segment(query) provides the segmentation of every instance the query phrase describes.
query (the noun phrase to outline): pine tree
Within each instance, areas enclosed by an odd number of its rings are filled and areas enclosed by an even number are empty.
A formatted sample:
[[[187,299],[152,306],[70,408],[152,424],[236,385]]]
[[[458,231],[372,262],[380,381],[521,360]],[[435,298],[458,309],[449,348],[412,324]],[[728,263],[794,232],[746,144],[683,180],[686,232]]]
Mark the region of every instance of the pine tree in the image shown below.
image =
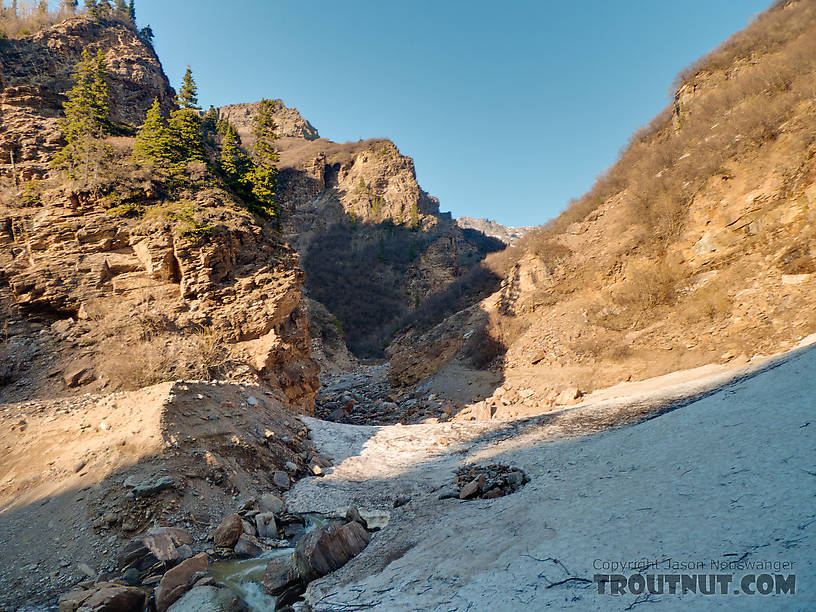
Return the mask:
[[[110,114],[106,64],[101,50],[94,56],[85,48],[72,76],[75,84],[66,94],[67,98],[63,105],[65,116],[61,122],[61,126],[66,145],[55,157],[54,164],[67,170],[70,175],[76,178],[81,177],[88,181],[91,173],[98,174],[104,157],[105,147],[101,140],[110,130]]]
[[[129,0],[128,9],[128,13],[131,20],[134,24],[136,23],[136,19],[135,4],[134,0]]]
[[[192,76],[192,72],[190,67],[188,64],[178,96],[179,107],[187,109],[199,109],[197,95],[197,86]]]
[[[197,88],[189,65],[184,76],[178,97],[179,108],[172,112],[169,124],[178,163],[184,163],[190,161],[205,161],[202,133],[202,120],[200,112],[197,106]]]
[[[248,175],[252,165],[245,153],[241,150],[238,135],[234,127],[228,124],[222,142],[221,152],[219,158],[219,164],[229,184],[238,190],[244,192],[247,187]]]
[[[265,215],[271,217],[278,217],[278,207],[275,197],[275,191],[277,175],[276,164],[279,158],[278,154],[274,147],[274,142],[277,137],[276,131],[277,127],[274,120],[275,103],[270,100],[262,99],[254,119],[253,128],[253,134],[255,138],[253,149],[253,157],[254,167],[248,172],[248,179],[252,185],[252,193],[261,212]]]
[[[278,155],[274,147],[274,141],[278,138],[276,133],[277,127],[274,120],[275,103],[271,100],[262,99],[259,105],[259,109],[254,118],[253,127],[253,133],[255,140],[253,149],[254,157],[254,161],[257,166],[263,167],[274,168],[278,160]]]
[[[172,143],[167,122],[162,113],[157,97],[147,112],[145,121],[142,125],[137,134],[133,149],[133,159],[139,161],[152,161],[160,163],[168,163],[173,161]]]
[[[151,45],[154,37],[154,32],[149,24],[139,30],[137,36],[139,39],[147,44]]]

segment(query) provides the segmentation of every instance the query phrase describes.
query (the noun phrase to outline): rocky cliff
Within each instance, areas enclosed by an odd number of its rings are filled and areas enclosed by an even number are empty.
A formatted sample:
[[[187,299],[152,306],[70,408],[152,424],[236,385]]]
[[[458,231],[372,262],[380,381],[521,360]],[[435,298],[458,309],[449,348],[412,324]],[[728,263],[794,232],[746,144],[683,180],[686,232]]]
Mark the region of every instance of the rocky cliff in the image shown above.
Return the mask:
[[[61,115],[64,92],[72,86],[71,75],[83,49],[95,52],[101,49],[106,59],[110,80],[112,120],[123,125],[140,125],[148,106],[157,98],[166,109],[170,107],[174,93],[152,47],[139,40],[133,28],[117,21],[96,21],[81,17],[64,21],[31,36],[15,40],[0,40],[0,177],[10,177],[15,171],[20,181],[41,177],[48,173],[48,163],[60,145],[58,119]]]
[[[102,49],[110,72],[111,114],[124,134],[142,122],[145,110],[155,98],[169,106],[173,93],[154,52],[125,23],[77,17],[58,24],[31,37],[0,43],[3,83],[0,132],[0,172],[6,186],[0,212],[0,302],[3,327],[0,399],[7,401],[67,392],[138,387],[173,378],[228,378],[259,382],[284,404],[310,414],[317,385],[317,364],[311,359],[307,315],[300,296],[304,278],[297,255],[270,224],[253,217],[221,186],[193,168],[187,178],[189,187],[182,201],[166,200],[157,177],[124,164],[114,164],[93,190],[82,189],[53,173],[40,183],[32,200],[21,187],[31,178],[49,176],[49,159],[60,144],[59,121],[61,98],[70,85],[70,74],[82,48]],[[112,156],[126,161],[132,139],[124,136],[108,139]]]
[[[311,298],[323,304],[340,321],[350,348],[363,355],[379,354],[401,322],[430,298],[441,293],[491,251],[504,247],[500,242],[473,230],[462,230],[447,213],[439,212],[439,202],[419,186],[412,158],[403,155],[391,141],[379,139],[340,144],[318,137],[317,131],[294,110],[277,101],[275,118],[279,126],[280,175],[278,184],[284,235],[299,252],[306,275],[306,289]],[[244,146],[252,146],[251,123],[256,104],[240,104],[220,108],[220,114],[236,126]]]

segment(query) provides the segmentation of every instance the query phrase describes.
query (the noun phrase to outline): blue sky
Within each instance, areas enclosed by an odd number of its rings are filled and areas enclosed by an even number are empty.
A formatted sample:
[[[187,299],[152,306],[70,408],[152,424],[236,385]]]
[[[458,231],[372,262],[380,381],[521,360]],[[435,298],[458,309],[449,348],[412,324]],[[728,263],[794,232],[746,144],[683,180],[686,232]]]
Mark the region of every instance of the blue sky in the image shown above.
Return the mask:
[[[558,214],[572,197],[580,196],[615,159],[631,134],[669,103],[669,88],[676,74],[768,7],[771,0],[604,1],[600,0],[495,2],[448,0],[403,2],[352,0],[344,2],[288,0],[136,0],[138,22],[153,26],[156,48],[174,85],[178,84],[187,64],[192,65],[204,107],[276,97],[299,109],[324,137],[338,141],[387,136],[414,159],[420,184],[456,216],[488,217],[510,225],[537,225]]]

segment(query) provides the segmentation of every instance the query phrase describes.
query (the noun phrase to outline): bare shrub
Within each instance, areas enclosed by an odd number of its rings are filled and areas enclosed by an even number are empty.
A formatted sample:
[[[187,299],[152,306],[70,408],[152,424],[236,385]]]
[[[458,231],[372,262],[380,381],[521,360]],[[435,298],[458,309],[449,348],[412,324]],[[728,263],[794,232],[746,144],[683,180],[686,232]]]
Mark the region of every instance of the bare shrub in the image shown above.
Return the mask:
[[[101,365],[100,370],[117,388],[134,389],[174,379],[211,379],[226,375],[234,364],[224,334],[209,328],[201,328],[188,335],[162,333],[154,335],[142,331],[139,339],[131,342],[122,342],[123,351],[107,359]]]

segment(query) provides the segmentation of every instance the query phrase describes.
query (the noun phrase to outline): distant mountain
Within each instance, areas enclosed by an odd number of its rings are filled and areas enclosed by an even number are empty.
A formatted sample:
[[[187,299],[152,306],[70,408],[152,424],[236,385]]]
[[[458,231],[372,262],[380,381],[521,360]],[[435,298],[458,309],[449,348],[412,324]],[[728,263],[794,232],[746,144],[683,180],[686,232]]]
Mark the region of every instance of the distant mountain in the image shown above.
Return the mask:
[[[511,244],[524,235],[535,228],[534,226],[514,227],[504,225],[490,219],[480,218],[481,219],[465,216],[456,218],[457,223],[461,229],[473,229],[481,232],[487,236],[495,238],[508,245]]]

